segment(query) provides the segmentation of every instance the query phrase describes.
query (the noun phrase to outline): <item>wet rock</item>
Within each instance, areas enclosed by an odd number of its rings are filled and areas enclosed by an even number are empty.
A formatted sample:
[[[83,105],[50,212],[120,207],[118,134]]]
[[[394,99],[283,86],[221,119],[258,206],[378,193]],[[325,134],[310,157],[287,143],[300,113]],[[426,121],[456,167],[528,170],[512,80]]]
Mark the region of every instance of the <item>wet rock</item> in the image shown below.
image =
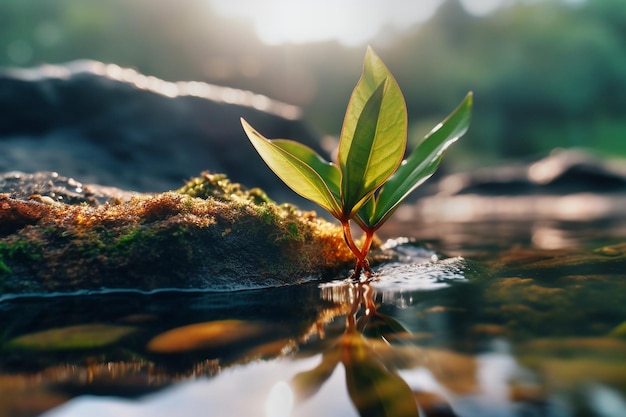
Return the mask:
[[[299,119],[300,111],[297,107],[274,101],[266,97],[249,92],[197,82],[168,82],[138,73],[134,70],[92,61],[80,61],[57,66],[46,65],[30,69],[5,69],[0,71],[0,152],[3,156],[0,171],[21,171],[28,172],[55,171],[91,183],[144,192],[160,192],[179,188],[189,178],[206,169],[225,173],[235,182],[264,188],[277,201],[303,201],[279,181],[258,156],[245,137],[239,119],[243,117],[270,137],[294,138],[325,154],[312,130]]]
[[[626,283],[622,280],[625,263],[626,244],[621,243],[592,250],[558,250],[552,251],[516,248],[504,252],[492,261],[484,260],[483,265],[492,268],[491,277],[485,280],[479,303],[483,309],[482,323],[504,325],[513,340],[531,340],[537,337],[553,337],[567,335],[604,337],[616,329],[623,320],[626,310],[623,298]]]
[[[499,260],[492,263],[500,266],[507,273],[522,273],[534,276],[541,276],[547,271],[551,271],[554,278],[566,276],[588,274],[592,276],[607,274],[618,274],[623,272],[626,267],[626,242],[612,245],[604,246],[591,251],[574,252],[565,250],[557,250],[549,251],[545,250],[513,248],[502,253]]]
[[[93,203],[76,198],[75,205],[65,203],[66,198],[54,199],[51,195],[66,196],[61,183],[68,185],[80,196],[85,197],[84,192],[77,192],[79,182],[58,176],[41,173],[33,176],[26,189],[15,187],[0,195],[0,295],[92,291],[119,289],[148,291],[172,288],[180,289],[229,290],[269,287],[328,277],[336,277],[339,271],[348,271],[354,259],[343,241],[340,227],[319,218],[313,212],[302,212],[296,206],[275,204],[260,190],[248,190],[223,175],[206,173],[192,180],[177,192],[153,194],[137,194],[126,200],[115,198],[103,204]],[[37,192],[38,198],[23,198],[33,192]]]
[[[590,153],[578,150],[558,150],[539,160],[525,163],[507,163],[501,166],[448,175],[440,179],[435,185],[436,190],[431,195],[423,195],[416,203],[401,205],[383,232],[399,233],[425,240],[436,240],[446,247],[453,247],[463,241],[465,251],[474,241],[479,245],[509,246],[513,237],[517,242],[530,244],[547,249],[566,248],[576,244],[580,237],[596,236],[622,238],[626,229],[626,164],[624,160],[611,160],[595,157]]]
[[[573,391],[578,390],[586,396],[597,394],[593,388],[592,384],[598,387],[603,385],[618,388],[623,391],[626,387],[624,381],[624,368],[626,364],[624,353],[626,349],[626,342],[618,339],[606,337],[581,337],[577,338],[541,338],[518,345],[518,355],[520,363],[533,370],[550,384],[558,384],[560,388],[567,388]]]
[[[460,195],[465,194],[518,196],[519,195],[559,195],[589,192],[595,193],[626,192],[626,171],[623,167],[623,160],[618,164],[599,158],[588,152],[574,149],[567,150],[557,149],[544,158],[528,163],[516,163],[476,170],[468,173],[451,174],[440,182],[440,191],[447,195]]]
[[[85,204],[93,206],[116,200],[125,202],[138,193],[126,191],[118,188],[84,184],[72,178],[61,176],[55,172],[47,172],[25,173],[17,171],[0,174],[0,194],[7,194],[10,198],[22,200],[33,200],[50,203]]]

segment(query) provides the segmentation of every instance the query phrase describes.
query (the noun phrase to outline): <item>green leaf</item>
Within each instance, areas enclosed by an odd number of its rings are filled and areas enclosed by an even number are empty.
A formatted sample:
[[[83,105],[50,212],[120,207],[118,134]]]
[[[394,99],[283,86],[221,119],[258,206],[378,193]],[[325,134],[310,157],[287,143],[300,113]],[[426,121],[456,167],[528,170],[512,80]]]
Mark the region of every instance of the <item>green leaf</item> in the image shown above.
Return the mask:
[[[275,139],[270,141],[277,146],[290,153],[301,160],[312,168],[318,173],[335,197],[339,205],[340,203],[340,186],[341,174],[337,165],[325,160],[312,149],[298,142],[284,139]]]
[[[377,338],[386,340],[388,342],[398,339],[402,339],[410,336],[410,332],[399,322],[393,317],[375,311],[371,316],[361,316],[367,319],[360,323],[357,321],[357,326],[362,334],[367,337],[376,339]]]
[[[388,369],[383,363],[375,350],[368,346],[367,341],[359,334],[355,334],[352,341],[345,347],[343,363],[345,368],[346,378],[346,383],[351,400],[361,416],[401,417],[416,416],[420,415],[413,392],[406,382],[397,374]]]
[[[330,190],[329,186],[315,169],[299,158],[263,136],[253,128],[242,118],[241,121],[244,129],[249,139],[262,158],[274,173],[294,191],[304,197],[316,203],[326,209],[334,216],[338,218],[341,216],[341,208]]]
[[[323,353],[321,362],[314,368],[297,374],[293,377],[290,383],[294,390],[299,400],[303,400],[311,397],[318,392],[326,381],[330,378],[341,358],[341,351],[338,349],[332,349]]]
[[[371,229],[376,230],[390,217],[404,199],[416,188],[431,176],[439,166],[444,154],[448,147],[462,136],[467,131],[470,122],[473,97],[471,91],[456,109],[443,121],[433,129],[402,164],[391,178],[386,182],[377,195],[368,205],[367,210],[361,210],[361,220]]]
[[[363,73],[351,96],[345,116],[340,139],[338,158],[341,172],[341,190],[343,214],[345,219],[352,218],[358,210],[398,167],[404,155],[406,144],[407,116],[404,98],[396,81],[379,57],[368,47],[364,63]]]

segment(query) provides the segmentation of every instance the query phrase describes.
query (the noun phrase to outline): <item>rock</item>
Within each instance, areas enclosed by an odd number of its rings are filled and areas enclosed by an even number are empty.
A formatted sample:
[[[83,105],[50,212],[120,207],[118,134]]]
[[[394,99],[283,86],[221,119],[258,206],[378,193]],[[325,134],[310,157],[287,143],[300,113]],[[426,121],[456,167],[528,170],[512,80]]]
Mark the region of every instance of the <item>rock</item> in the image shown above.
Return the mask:
[[[404,230],[408,227],[420,234],[420,238],[427,239],[433,238],[422,233],[431,224],[435,225],[434,231],[437,239],[460,232],[460,227],[466,227],[465,234],[487,233],[476,240],[490,240],[496,235],[491,227],[474,230],[473,225],[482,222],[493,223],[498,222],[505,230],[520,224],[520,230],[535,231],[543,228],[549,221],[553,226],[557,222],[569,223],[563,230],[570,230],[572,222],[582,227],[595,221],[594,228],[606,225],[607,229],[619,229],[626,219],[626,165],[622,159],[613,161],[597,157],[586,151],[570,149],[554,151],[544,158],[527,163],[513,163],[447,175],[434,184],[436,189],[431,195],[425,195],[414,204],[399,207],[394,219],[407,224],[397,224],[396,228]],[[539,243],[556,247],[560,244],[553,239],[548,230],[545,236],[528,236],[535,244]],[[452,231],[442,231],[441,224],[454,224]],[[415,225],[419,220],[425,225]],[[507,236],[504,244],[510,244]]]
[[[623,167],[623,161],[615,164],[597,157],[586,151],[572,149],[568,150],[557,149],[544,158],[528,163],[517,163],[475,170],[468,173],[453,174],[443,179],[439,184],[441,193],[445,195],[451,195],[474,194],[488,196],[504,195],[508,196],[531,195],[561,195],[586,192],[595,193],[626,192],[626,171]]]
[[[26,173],[14,171],[0,175],[0,193],[8,194],[11,198],[24,200],[31,199],[42,202],[75,204],[85,204],[94,206],[115,200],[128,201],[135,193],[112,187],[106,187],[93,184],[89,185],[79,182],[72,178],[61,176],[54,172],[46,172]]]
[[[78,182],[53,174],[46,180],[46,173],[37,173],[26,190],[15,189],[0,195],[0,297],[22,294],[63,293],[119,289],[147,291],[167,289],[188,289],[221,291],[286,285],[313,279],[335,278],[343,270],[347,276],[354,259],[344,243],[340,227],[290,205],[277,205],[258,189],[248,190],[222,175],[205,173],[177,191],[154,194],[136,194],[125,201],[115,197],[103,204],[85,202],[77,197],[74,205],[51,198],[45,191],[65,196],[61,182],[71,187],[74,193],[84,196],[85,192]],[[37,193],[37,199],[24,199],[31,192]]]
[[[0,69],[0,112],[4,115],[0,121],[0,171],[22,171],[26,172],[53,171],[91,183],[144,192],[160,192],[179,188],[188,179],[207,169],[225,173],[234,181],[250,187],[261,186],[277,201],[292,201],[306,207],[300,198],[277,179],[256,153],[243,132],[240,122],[242,116],[269,137],[294,138],[325,154],[316,135],[300,118],[299,108],[249,92],[197,82],[168,82],[125,68],[93,61],[79,61],[57,66],[46,65],[30,69]]]
[[[621,323],[626,312],[623,296],[626,289],[626,282],[622,279],[626,263],[626,242],[592,249],[556,250],[513,248],[500,253],[496,257],[492,254],[481,259],[475,255],[473,259],[491,272],[483,282],[481,295],[475,301],[482,308],[481,322],[504,325],[513,340],[524,340],[539,337],[553,337],[562,335],[603,336],[609,334]]]

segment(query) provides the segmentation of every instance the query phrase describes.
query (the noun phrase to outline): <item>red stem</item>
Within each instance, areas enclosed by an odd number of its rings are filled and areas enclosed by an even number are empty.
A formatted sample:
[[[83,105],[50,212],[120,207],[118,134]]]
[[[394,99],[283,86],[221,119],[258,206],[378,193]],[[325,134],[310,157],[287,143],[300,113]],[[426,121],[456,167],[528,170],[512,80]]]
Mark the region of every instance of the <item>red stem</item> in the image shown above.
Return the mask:
[[[352,277],[355,279],[359,277],[362,271],[365,271],[366,276],[370,277],[372,273],[371,268],[367,259],[367,255],[372,243],[374,232],[373,230],[365,230],[365,239],[360,250],[353,239],[349,221],[344,221],[342,225],[344,236],[346,243],[350,249],[357,258],[357,262]]]

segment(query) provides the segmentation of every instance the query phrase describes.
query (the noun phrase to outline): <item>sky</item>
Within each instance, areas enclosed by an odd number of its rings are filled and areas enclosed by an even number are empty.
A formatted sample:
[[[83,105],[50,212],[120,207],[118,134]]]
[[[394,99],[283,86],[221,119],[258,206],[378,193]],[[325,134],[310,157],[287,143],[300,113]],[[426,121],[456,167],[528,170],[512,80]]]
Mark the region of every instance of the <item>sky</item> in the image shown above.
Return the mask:
[[[211,5],[216,12],[224,16],[250,19],[259,38],[265,43],[271,45],[286,43],[302,43],[320,41],[336,40],[348,46],[354,46],[364,44],[385,30],[398,31],[427,20],[434,14],[443,0],[422,0],[418,1],[396,0],[317,0],[313,2],[309,0],[209,0]],[[487,14],[511,0],[460,0],[469,12],[476,15]]]

